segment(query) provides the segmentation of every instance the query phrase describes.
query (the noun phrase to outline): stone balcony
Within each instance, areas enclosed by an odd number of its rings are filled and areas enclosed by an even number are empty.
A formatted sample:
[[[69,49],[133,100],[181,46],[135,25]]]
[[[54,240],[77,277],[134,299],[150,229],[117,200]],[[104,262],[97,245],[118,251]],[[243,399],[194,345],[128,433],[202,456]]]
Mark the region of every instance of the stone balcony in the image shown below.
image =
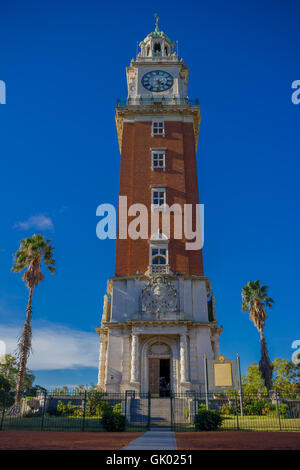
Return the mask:
[[[170,267],[169,265],[149,265],[147,273],[151,275],[166,274],[171,274]]]

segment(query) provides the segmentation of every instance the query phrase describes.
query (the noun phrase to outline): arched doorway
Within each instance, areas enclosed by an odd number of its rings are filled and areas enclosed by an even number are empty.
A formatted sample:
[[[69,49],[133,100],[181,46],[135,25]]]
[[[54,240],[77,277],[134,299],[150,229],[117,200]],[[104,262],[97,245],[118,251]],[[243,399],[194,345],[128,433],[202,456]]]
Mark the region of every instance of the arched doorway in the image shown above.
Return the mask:
[[[150,359],[168,359],[170,366],[170,390],[173,392],[178,393],[178,372],[179,350],[179,343],[177,337],[169,337],[161,335],[154,335],[156,336],[145,337],[141,342],[140,356],[141,392],[144,393],[148,393],[150,389],[149,384],[149,366],[151,366]],[[159,368],[156,363],[156,377],[160,377],[160,366]]]
[[[167,344],[158,342],[150,346],[148,352],[148,366],[149,376],[148,380],[149,386],[149,390],[152,396],[166,397],[170,396],[170,392],[172,388],[171,379],[171,352],[170,348]]]

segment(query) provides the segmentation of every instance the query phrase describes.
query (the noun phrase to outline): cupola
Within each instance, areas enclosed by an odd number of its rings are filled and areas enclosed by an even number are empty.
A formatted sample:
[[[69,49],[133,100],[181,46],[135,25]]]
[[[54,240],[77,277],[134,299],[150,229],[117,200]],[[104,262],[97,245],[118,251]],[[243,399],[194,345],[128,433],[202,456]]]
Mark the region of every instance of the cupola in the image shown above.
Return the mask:
[[[159,30],[159,24],[158,26],[159,16],[155,15],[156,20],[155,23],[155,30],[147,35],[145,39],[139,43],[140,48],[140,52],[138,54],[137,59],[149,59],[161,57],[170,60],[171,57],[174,61],[174,57],[177,58],[176,52],[174,52],[174,48],[175,44],[164,32]]]

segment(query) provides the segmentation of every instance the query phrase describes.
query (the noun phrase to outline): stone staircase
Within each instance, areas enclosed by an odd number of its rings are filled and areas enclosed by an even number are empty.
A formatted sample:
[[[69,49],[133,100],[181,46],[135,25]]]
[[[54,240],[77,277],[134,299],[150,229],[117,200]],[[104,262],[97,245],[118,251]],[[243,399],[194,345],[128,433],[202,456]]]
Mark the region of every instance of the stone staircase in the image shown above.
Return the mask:
[[[171,426],[171,405],[169,396],[162,398],[151,398],[151,413],[150,411],[151,416],[150,427],[156,427],[156,426],[160,427],[164,426],[169,427]]]
[[[134,398],[130,400],[130,404],[128,407],[127,414],[127,418],[130,422],[132,425],[141,426],[146,425],[148,422],[148,399],[146,398],[141,398],[137,397],[139,398]]]

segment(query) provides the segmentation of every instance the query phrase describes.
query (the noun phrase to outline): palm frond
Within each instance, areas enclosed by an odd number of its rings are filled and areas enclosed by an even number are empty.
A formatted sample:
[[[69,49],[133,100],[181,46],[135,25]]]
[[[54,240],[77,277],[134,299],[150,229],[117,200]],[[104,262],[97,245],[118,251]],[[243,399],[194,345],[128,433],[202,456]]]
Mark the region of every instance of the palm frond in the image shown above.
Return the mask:
[[[53,257],[54,246],[50,244],[51,239],[46,240],[44,236],[40,234],[33,234],[33,236],[22,239],[18,250],[14,255],[14,263],[12,267],[12,272],[20,272],[27,268],[27,270],[22,277],[28,287],[37,286],[44,278],[44,277],[41,271],[41,263],[44,263],[53,275],[55,271],[54,264],[55,266],[55,261]]]

